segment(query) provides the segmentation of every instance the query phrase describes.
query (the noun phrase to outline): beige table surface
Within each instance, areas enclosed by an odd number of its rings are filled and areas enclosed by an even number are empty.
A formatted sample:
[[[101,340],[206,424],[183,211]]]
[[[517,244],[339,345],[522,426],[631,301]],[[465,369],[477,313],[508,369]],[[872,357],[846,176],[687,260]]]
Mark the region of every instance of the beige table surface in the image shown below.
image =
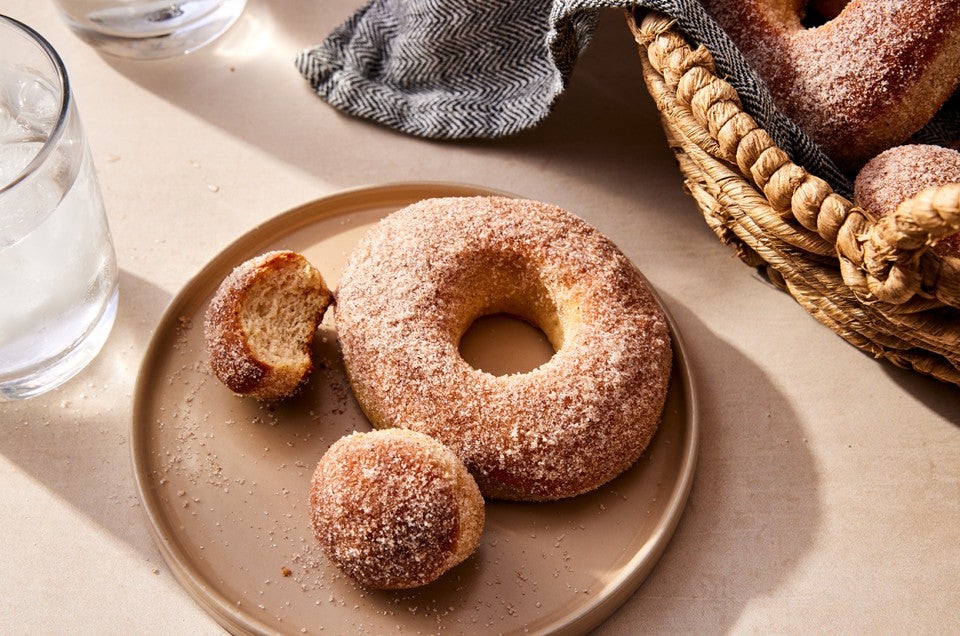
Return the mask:
[[[760,280],[711,234],[685,193],[642,82],[635,50],[620,13],[608,12],[553,115],[534,130],[498,141],[439,143],[412,138],[339,114],[314,96],[292,66],[297,50],[317,42],[361,4],[345,0],[252,0],[240,22],[216,45],[181,59],[141,63],[102,58],[59,23],[50,1],[4,0],[1,11],[41,30],[65,58],[97,166],[119,255],[122,290],[117,323],[101,356],[62,389],[31,401],[0,406],[0,633],[214,634],[223,632],[178,585],[154,546],[132,476],[130,445],[132,397],[139,364],[164,308],[190,277],[237,236],[284,210],[348,187],[399,181],[451,181],[483,185],[555,203],[578,213],[616,240],[658,289],[684,335],[699,388],[702,432],[698,471],[686,511],[665,554],[638,592],[598,630],[602,633],[960,633],[960,392],[876,361],[851,347],[803,312],[789,297]]]

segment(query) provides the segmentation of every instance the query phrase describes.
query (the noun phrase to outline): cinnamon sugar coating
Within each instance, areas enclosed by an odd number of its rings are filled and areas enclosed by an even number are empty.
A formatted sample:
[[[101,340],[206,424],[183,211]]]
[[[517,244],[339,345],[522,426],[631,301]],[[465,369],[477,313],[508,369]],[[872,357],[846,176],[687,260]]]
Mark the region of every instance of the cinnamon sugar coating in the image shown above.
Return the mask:
[[[434,439],[402,428],[365,433],[354,433],[335,442],[320,460],[312,478],[310,494],[311,518],[317,540],[327,556],[341,570],[365,586],[380,589],[404,589],[427,584],[467,558],[478,546],[485,519],[484,503],[476,484],[455,454]]]
[[[806,131],[843,169],[854,171],[879,152],[902,143],[926,124],[949,97],[960,80],[960,2],[933,0],[851,0],[835,18],[813,28],[805,28],[801,22],[808,0],[703,0],[703,4],[732,38],[771,91],[778,107]]]
[[[855,181],[855,197],[856,203],[879,218],[893,213],[904,200],[914,197],[926,188],[960,182],[960,151],[931,145],[911,144],[893,148],[882,153],[867,163],[858,174]],[[932,250],[942,256],[960,257],[960,234],[954,234],[941,239]]]
[[[423,432],[445,443],[461,457],[486,497],[519,500],[553,500],[587,492],[613,479],[638,459],[659,425],[671,367],[672,351],[666,318],[640,273],[611,241],[571,213],[542,203],[495,197],[427,199],[388,216],[366,234],[349,257],[337,291],[337,328],[348,375],[361,407],[377,428],[403,427]],[[512,314],[539,325],[557,351],[549,361],[527,373],[497,376],[472,368],[458,353],[459,339],[477,317],[499,313]]]

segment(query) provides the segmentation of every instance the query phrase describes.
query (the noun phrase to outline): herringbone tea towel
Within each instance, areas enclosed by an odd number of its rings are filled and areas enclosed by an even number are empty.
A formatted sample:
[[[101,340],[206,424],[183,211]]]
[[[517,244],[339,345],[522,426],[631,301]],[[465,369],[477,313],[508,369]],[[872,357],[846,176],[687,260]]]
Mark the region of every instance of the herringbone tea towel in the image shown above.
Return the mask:
[[[744,107],[794,161],[831,182],[839,193],[851,196],[851,182],[792,121],[777,110],[768,91],[746,63],[736,47],[696,0],[472,0],[371,0],[318,45],[300,52],[295,64],[321,98],[346,113],[371,120],[412,135],[446,139],[505,136],[533,126],[547,116],[571,76],[576,60],[589,42],[602,9],[642,6],[671,15],[693,44],[703,44],[711,51],[720,75],[728,78],[740,95]],[[956,100],[923,132],[929,141],[959,138],[960,129],[960,100]]]

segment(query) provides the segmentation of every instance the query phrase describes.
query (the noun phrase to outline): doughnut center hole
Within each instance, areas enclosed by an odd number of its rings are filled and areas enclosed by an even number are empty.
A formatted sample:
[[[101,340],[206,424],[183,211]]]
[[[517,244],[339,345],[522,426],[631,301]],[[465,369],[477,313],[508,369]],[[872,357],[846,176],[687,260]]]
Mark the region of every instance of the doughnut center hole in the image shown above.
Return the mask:
[[[475,369],[499,376],[530,372],[550,360],[555,351],[545,333],[532,323],[504,312],[480,316],[468,328],[460,339],[459,350],[463,359]]]
[[[846,5],[849,0],[809,0],[806,5],[804,13],[801,19],[801,24],[806,28],[814,28],[822,26],[837,17]]]

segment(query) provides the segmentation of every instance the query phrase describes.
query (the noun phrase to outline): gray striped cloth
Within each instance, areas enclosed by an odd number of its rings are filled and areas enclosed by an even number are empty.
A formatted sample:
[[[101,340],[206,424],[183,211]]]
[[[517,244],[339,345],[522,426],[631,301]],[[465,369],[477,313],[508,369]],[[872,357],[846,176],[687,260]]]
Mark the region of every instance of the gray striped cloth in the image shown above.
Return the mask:
[[[318,45],[302,51],[295,60],[298,69],[321,98],[347,114],[372,120],[411,135],[440,139],[491,138],[512,134],[533,126],[547,116],[571,76],[577,58],[589,42],[602,9],[641,6],[669,14],[694,45],[703,44],[711,51],[720,75],[729,78],[739,94],[744,107],[795,162],[829,181],[838,192],[851,196],[852,183],[793,122],[777,110],[768,91],[740,55],[735,45],[695,0],[642,0],[631,2],[612,0],[371,0]],[[956,100],[919,136],[929,142],[957,139],[960,132],[960,104]]]

